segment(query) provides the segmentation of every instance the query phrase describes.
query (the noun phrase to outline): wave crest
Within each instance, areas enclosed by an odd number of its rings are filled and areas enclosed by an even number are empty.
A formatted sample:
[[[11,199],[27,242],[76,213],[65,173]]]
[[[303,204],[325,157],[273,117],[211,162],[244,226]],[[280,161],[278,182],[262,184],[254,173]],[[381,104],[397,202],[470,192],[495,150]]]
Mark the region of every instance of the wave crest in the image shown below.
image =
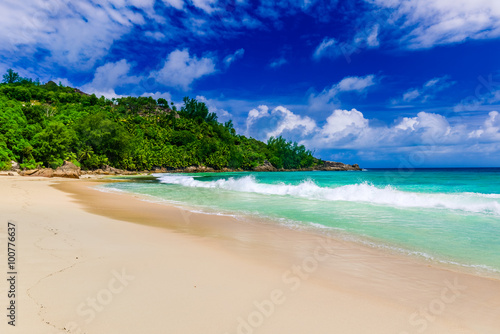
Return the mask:
[[[499,194],[461,193],[421,193],[397,190],[389,185],[384,187],[377,187],[366,182],[336,187],[321,187],[309,179],[296,185],[282,183],[278,184],[259,183],[252,175],[238,178],[221,179],[214,181],[199,181],[191,176],[175,174],[160,174],[156,175],[161,183],[182,185],[186,187],[222,189],[232,191],[254,193],[268,195],[290,196],[316,200],[337,201],[360,202],[406,208],[428,208],[458,210],[467,212],[500,215]]]

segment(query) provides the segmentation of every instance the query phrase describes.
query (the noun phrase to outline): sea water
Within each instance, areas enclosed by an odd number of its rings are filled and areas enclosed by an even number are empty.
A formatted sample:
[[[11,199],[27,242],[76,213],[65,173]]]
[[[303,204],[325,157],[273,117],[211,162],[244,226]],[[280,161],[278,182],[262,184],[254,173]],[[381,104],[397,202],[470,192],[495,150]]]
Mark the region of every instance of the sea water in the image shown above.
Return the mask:
[[[319,233],[325,233],[367,244],[373,247],[381,247],[423,258],[469,268],[481,272],[500,274],[500,169],[483,168],[479,169],[417,169],[413,170],[371,169],[358,172],[329,172],[323,171],[301,172],[259,172],[176,174],[155,174],[149,179],[131,178],[129,182],[110,183],[104,186],[109,189],[130,192],[146,196],[149,200],[162,201],[209,213],[265,218],[272,222],[295,228],[313,229]]]

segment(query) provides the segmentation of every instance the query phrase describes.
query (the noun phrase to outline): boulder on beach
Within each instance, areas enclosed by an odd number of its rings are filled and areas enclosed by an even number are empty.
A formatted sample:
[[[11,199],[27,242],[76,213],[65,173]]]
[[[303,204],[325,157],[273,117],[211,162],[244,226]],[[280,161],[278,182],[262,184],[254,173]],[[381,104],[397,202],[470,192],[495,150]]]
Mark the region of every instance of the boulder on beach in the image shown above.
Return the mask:
[[[54,172],[53,176],[57,177],[76,178],[78,179],[81,174],[80,170],[81,169],[71,162],[67,161],[64,161],[63,165],[57,168]]]

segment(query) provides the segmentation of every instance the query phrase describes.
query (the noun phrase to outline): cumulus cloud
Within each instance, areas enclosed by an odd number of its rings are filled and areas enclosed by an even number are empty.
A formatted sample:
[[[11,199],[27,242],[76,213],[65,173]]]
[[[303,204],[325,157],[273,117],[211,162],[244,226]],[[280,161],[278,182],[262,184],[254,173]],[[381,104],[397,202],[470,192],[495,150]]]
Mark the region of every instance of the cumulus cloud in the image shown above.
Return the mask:
[[[108,98],[121,97],[115,93],[115,88],[125,85],[139,82],[142,78],[130,75],[131,66],[125,59],[119,60],[121,61],[107,63],[97,68],[92,81],[82,86],[81,90],[87,93],[99,96],[103,95]]]
[[[480,139],[490,141],[500,141],[500,113],[496,111],[492,111],[488,114],[488,118],[485,120],[483,125],[479,129],[473,130],[469,132],[469,138]]]
[[[378,150],[389,147],[399,148],[419,146],[439,146],[458,145],[467,141],[472,131],[463,124],[452,125],[446,117],[434,113],[420,112],[414,117],[405,117],[388,126],[382,125],[365,118],[361,112],[355,109],[349,110],[337,109],[329,116],[323,126],[316,128],[315,135],[303,141],[310,147],[322,149],[354,149],[358,150],[367,149]]]
[[[261,105],[257,108],[249,111],[246,121],[247,135],[250,135],[258,139],[265,140],[269,139],[271,137],[276,137],[281,135],[292,138],[296,136],[300,137],[310,135],[316,128],[316,122],[308,116],[302,116],[294,113],[283,106],[279,106],[270,111],[268,106],[264,105]]]
[[[384,124],[377,120],[368,118],[360,111],[356,109],[347,110],[341,109],[335,109],[325,118],[321,120],[314,120],[308,117],[296,113],[282,106],[277,107],[271,110],[267,105],[262,105],[249,111],[246,121],[247,130],[245,134],[261,140],[266,140],[270,137],[282,135],[286,138],[293,140],[305,145],[309,149],[330,154],[349,151],[352,159],[352,154],[365,158],[377,160],[383,155],[387,158],[398,156],[407,156],[417,151],[424,156],[422,159],[430,158],[444,162],[443,155],[456,158],[458,153],[466,152],[470,155],[476,155],[480,152],[487,154],[494,154],[500,150],[500,112],[492,111],[480,117],[480,122],[473,122],[429,112],[420,112],[414,116],[399,118],[388,124]]]
[[[188,90],[191,84],[196,80],[204,76],[212,74],[216,71],[214,58],[208,57],[197,58],[195,55],[191,56],[188,49],[181,50],[176,50],[170,53],[164,63],[160,70],[152,73],[151,76],[163,85]]]
[[[304,135],[308,135],[316,128],[316,124],[314,120],[307,116],[302,116],[295,114],[289,110],[281,106],[274,108],[270,115],[278,118],[277,126],[273,130],[268,132],[266,136],[268,137],[276,137],[288,132],[292,131],[296,129],[300,129],[300,132]]]
[[[223,61],[224,63],[227,67],[229,66],[235,61],[243,57],[244,55],[245,50],[243,48],[241,48],[234,52],[236,53],[234,53],[229,55],[225,57]]]
[[[333,85],[329,88],[325,88],[320,94],[311,94],[309,97],[309,109],[312,111],[325,111],[329,109],[331,110],[338,102],[338,94],[345,92],[354,92],[358,94],[363,94],[366,90],[368,88],[376,84],[376,80],[375,75],[368,75],[363,77],[346,77],[336,84]]]
[[[313,139],[322,145],[334,142],[338,142],[343,139],[349,139],[357,135],[359,136],[368,126],[369,122],[364,117],[362,113],[355,109],[349,110],[344,110],[336,109],[326,120],[326,122],[323,127],[319,129],[318,133]]]
[[[268,106],[264,105],[259,105],[258,108],[250,110],[247,117],[246,122],[246,134],[248,135],[250,134],[252,125],[256,123],[256,121],[262,118],[269,117],[270,115]]]
[[[492,143],[497,143],[500,138],[500,122],[497,112],[490,112],[487,118],[480,127],[475,127],[461,123],[452,124],[449,119],[439,114],[420,112],[414,117],[406,117],[388,126],[381,126],[371,120],[365,118],[363,114],[355,109],[351,110],[335,110],[327,119],[325,124],[314,131],[314,135],[301,141],[307,146],[314,149],[332,149],[381,152],[391,148],[397,152],[410,152],[419,146],[422,152],[444,152],[456,154],[464,150],[473,152],[474,150],[489,150]]]
[[[440,77],[434,78],[424,83],[421,87],[408,89],[400,98],[393,99],[391,102],[393,104],[410,103],[424,103],[435,97],[435,94],[449,87],[454,84],[447,76]]]
[[[389,24],[403,33],[400,39],[401,43],[411,49],[429,48],[438,45],[450,44],[463,42],[469,39],[483,39],[496,38],[500,36],[500,2],[493,0],[476,0],[472,1],[466,0],[412,0],[404,1],[382,0],[365,0],[380,8],[389,9],[392,15]]]

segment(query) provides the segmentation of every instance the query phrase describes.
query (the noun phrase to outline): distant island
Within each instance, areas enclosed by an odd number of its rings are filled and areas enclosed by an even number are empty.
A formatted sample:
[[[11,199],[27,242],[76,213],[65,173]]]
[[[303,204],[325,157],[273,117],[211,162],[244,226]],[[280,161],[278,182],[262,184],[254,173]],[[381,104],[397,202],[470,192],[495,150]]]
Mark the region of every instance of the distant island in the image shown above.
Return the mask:
[[[31,170],[52,169],[60,172],[72,164],[83,171],[107,174],[121,174],[134,171],[168,171],[197,172],[230,171],[331,170],[360,170],[359,166],[321,160],[314,157],[312,152],[303,146],[280,137],[270,137],[267,143],[237,134],[231,121],[220,123],[215,113],[211,113],[204,103],[185,96],[184,104],[179,111],[173,103],[161,98],[157,100],[151,97],[127,97],[108,99],[87,94],[77,89],[50,81],[44,84],[27,78],[22,78],[10,68],[3,77],[3,82],[0,86],[0,170]]]

